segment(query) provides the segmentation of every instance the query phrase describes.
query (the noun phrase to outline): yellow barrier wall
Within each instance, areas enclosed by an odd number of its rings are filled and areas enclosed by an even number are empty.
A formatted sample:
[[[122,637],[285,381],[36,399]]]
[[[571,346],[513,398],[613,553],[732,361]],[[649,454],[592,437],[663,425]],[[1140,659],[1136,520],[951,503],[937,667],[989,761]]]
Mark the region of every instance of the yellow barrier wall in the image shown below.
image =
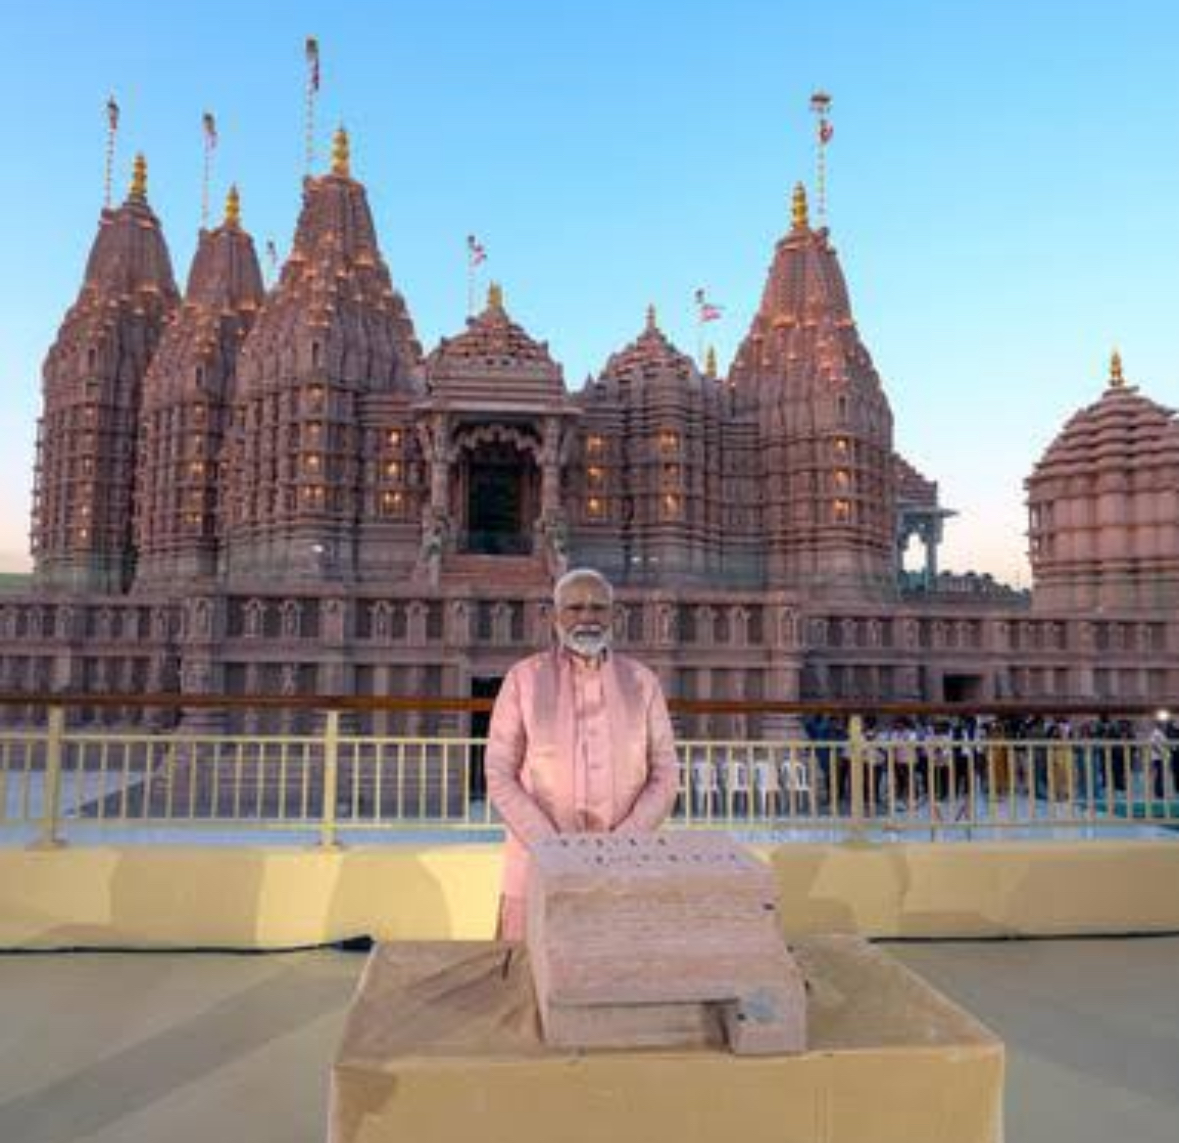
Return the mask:
[[[1015,843],[917,843],[874,845],[790,845],[767,854],[776,873],[785,928],[805,932],[849,932],[877,938],[1039,936],[1179,931],[1179,841],[1095,841]]]
[[[199,947],[278,948],[321,943],[364,934],[387,939],[484,939],[492,933],[500,872],[500,847],[493,845],[390,846],[327,850],[268,847],[170,847],[145,845],[48,850],[0,849],[0,947]],[[978,937],[1179,931],[1179,842],[1090,841],[1077,843],[854,844],[794,845],[760,851],[776,869],[785,928],[799,933],[856,932],[873,937]]]

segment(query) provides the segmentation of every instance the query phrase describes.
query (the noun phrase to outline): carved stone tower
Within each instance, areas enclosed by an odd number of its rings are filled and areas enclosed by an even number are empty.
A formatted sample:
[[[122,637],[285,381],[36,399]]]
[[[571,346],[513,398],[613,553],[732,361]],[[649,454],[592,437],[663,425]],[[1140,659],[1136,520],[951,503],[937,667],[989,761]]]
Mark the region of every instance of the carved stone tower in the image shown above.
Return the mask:
[[[65,317],[43,369],[44,411],[39,423],[31,532],[36,580],[41,586],[81,591],[123,592],[128,588],[135,568],[132,535],[137,433],[145,374],[178,298],[168,251],[158,219],[147,202],[147,169],[143,156],[137,156],[129,195],[120,207],[103,211],[79,296]]]
[[[767,548],[767,586],[798,588],[814,595],[879,598],[894,591],[895,494],[892,461],[892,415],[877,373],[856,331],[843,275],[826,229],[811,229],[803,187],[794,191],[791,231],[778,243],[758,312],[739,350],[730,376],[740,407],[757,409],[762,447],[763,524]]]
[[[183,304],[164,334],[145,381],[137,479],[136,515],[137,587],[169,587],[181,582],[214,577],[217,570],[219,511],[218,502],[221,452],[239,351],[263,300],[264,287],[252,239],[240,225],[240,204],[236,188],[230,188],[223,224],[212,231],[201,230]]]
[[[365,433],[372,432],[381,450],[374,458],[374,472],[384,472],[401,454],[405,438],[391,425],[383,436],[369,404],[397,395],[406,399],[419,391],[421,350],[402,296],[394,289],[379,247],[364,187],[351,176],[348,139],[342,129],[336,133],[331,173],[307,180],[292,252],[241,351],[226,458],[223,569],[232,580],[267,582],[276,580],[351,581],[359,572],[363,520],[372,497],[364,455]],[[382,486],[391,504],[407,478],[404,466]]]

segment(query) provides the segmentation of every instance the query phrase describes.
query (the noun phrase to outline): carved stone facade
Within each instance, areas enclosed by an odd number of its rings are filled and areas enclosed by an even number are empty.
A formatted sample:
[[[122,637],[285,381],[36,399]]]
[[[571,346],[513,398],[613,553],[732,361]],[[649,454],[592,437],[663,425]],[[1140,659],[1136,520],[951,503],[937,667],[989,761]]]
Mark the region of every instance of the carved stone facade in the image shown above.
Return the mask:
[[[944,516],[935,487],[894,452],[890,404],[854,323],[842,273],[826,229],[811,229],[802,188],[796,189],[791,228],[776,247],[761,304],[727,378],[674,348],[650,311],[641,333],[573,394],[548,348],[513,321],[498,286],[463,330],[425,355],[381,254],[363,186],[352,177],[346,136],[337,136],[331,173],[308,180],[290,258],[266,294],[234,199],[220,228],[202,234],[183,303],[177,299],[160,226],[147,204],[142,167],[124,206],[104,214],[81,294],[47,360],[33,524],[36,590],[0,601],[0,688],[21,691],[177,691],[182,694],[483,695],[517,658],[548,642],[551,583],[568,565],[597,565],[618,585],[617,641],[658,670],[670,695],[693,699],[1163,699],[1179,691],[1179,623],[1174,619],[1179,438],[1168,412],[1117,386],[1073,421],[1028,482],[1037,595],[1032,612],[1017,598],[962,591],[950,602],[931,589],[919,602],[897,592],[898,547],[914,532],[935,549]],[[781,720],[708,715],[690,728],[708,734],[777,733]],[[452,717],[417,713],[371,719],[377,728],[415,733],[461,725]],[[259,712],[248,726],[284,728],[283,715]],[[217,716],[193,707],[184,718],[207,727]],[[1107,528],[1092,541],[1089,512]]]

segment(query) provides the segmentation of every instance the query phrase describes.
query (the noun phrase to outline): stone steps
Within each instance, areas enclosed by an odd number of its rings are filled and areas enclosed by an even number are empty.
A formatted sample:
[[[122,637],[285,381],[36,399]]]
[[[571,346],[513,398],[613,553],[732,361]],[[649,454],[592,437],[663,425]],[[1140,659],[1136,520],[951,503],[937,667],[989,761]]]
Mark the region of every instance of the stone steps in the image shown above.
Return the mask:
[[[537,556],[509,556],[467,555],[450,555],[442,562],[441,581],[447,585],[467,584],[486,587],[494,587],[497,591],[517,587],[548,587],[551,581],[542,558]]]

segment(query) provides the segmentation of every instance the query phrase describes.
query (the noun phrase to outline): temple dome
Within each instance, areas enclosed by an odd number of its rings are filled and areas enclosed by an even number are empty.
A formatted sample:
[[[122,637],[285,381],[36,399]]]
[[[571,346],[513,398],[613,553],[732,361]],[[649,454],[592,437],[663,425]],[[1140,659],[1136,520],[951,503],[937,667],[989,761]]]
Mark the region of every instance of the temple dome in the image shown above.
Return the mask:
[[[67,313],[46,362],[47,378],[85,369],[71,360],[82,351],[110,352],[118,327],[138,317],[162,325],[179,300],[170,257],[159,220],[147,201],[147,167],[142,155],[136,157],[131,189],[121,207],[102,211],[97,235],[88,256],[83,283],[76,300]]]
[[[83,298],[89,293],[100,293],[110,296],[127,297],[138,292],[156,292],[174,299],[176,290],[170,258],[159,221],[147,200],[147,169],[143,156],[137,156],[130,190],[121,207],[103,210],[98,233],[87,261],[83,287]]]
[[[869,355],[856,331],[844,276],[826,228],[811,229],[804,194],[800,185],[794,192],[791,228],[777,243],[758,310],[736,356],[731,374],[732,381],[752,397],[758,389],[807,386],[841,387],[856,384],[879,390],[880,383]]]
[[[1031,481],[1050,476],[1094,475],[1102,471],[1132,472],[1176,460],[1173,411],[1144,396],[1137,387],[1125,383],[1118,360],[1109,384],[1099,400],[1074,413],[1037,463]]]
[[[467,361],[491,368],[509,368],[534,365],[554,369],[558,369],[550,354],[547,343],[536,340],[510,317],[504,305],[502,290],[497,284],[491,284],[485,309],[478,315],[468,319],[466,330],[451,338],[443,338],[430,356],[430,361],[435,363]]]
[[[1099,400],[1072,415],[1027,479],[1030,551],[1036,607],[1066,610],[1171,606],[1179,604],[1179,425],[1173,411],[1144,396],[1124,379],[1120,357],[1114,354],[1108,386]]]
[[[610,356],[600,374],[602,384],[610,391],[637,393],[641,390],[657,387],[699,389],[702,384],[702,377],[694,361],[675,346],[658,326],[654,306],[648,308],[646,323],[641,333],[625,347]]]
[[[145,403],[150,404],[186,392],[195,395],[226,380],[235,370],[237,353],[266,295],[253,240],[240,223],[240,200],[234,187],[228,197],[225,221],[213,230],[201,230],[189,275],[184,299],[162,339],[145,381]]]
[[[338,130],[330,173],[305,180],[303,202],[291,253],[244,347],[240,373],[244,386],[258,385],[264,377],[303,375],[325,366],[338,382],[362,391],[413,390],[417,385],[422,353],[403,296],[394,287],[380,251],[365,188],[351,176],[347,134]]]
[[[427,386],[433,398],[454,402],[482,401],[521,403],[565,399],[562,369],[551,357],[547,343],[535,339],[510,317],[505,307],[502,289],[494,283],[489,287],[487,304],[481,313],[468,319],[466,330],[451,338],[443,338],[426,360]]]

